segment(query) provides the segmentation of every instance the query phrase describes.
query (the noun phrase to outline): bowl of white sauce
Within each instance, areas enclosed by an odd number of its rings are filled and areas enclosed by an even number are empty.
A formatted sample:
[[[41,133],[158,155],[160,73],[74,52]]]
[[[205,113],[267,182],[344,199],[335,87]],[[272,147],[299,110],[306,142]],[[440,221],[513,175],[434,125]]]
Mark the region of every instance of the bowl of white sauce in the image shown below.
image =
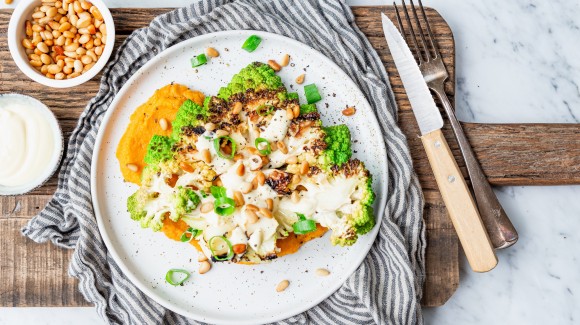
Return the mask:
[[[0,94],[0,195],[16,195],[26,193],[42,185],[52,176],[59,166],[63,151],[63,138],[61,129],[55,116],[47,106],[34,98],[18,94]]]

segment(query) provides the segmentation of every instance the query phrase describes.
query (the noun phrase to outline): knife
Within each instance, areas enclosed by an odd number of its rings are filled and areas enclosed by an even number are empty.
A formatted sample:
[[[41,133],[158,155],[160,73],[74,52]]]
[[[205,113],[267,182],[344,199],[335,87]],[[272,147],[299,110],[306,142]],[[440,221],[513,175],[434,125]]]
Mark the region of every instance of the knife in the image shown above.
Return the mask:
[[[476,272],[486,272],[491,270],[496,266],[498,261],[489,238],[479,214],[472,196],[454,157],[441,131],[443,120],[440,112],[436,105],[413,56],[404,39],[391,21],[386,15],[382,14],[383,29],[388,45],[418,124],[421,134],[421,139],[438,186],[451,219],[471,268]]]

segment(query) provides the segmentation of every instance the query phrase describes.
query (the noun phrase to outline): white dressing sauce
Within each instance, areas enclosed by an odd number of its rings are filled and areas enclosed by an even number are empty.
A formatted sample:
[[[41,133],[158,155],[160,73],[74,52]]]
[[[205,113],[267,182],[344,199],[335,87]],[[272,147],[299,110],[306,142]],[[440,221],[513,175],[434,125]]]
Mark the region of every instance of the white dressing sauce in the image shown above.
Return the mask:
[[[48,169],[53,169],[51,165],[58,140],[45,114],[33,107],[25,100],[7,97],[0,100],[0,185],[13,187],[26,185],[41,181],[40,177],[47,174]]]

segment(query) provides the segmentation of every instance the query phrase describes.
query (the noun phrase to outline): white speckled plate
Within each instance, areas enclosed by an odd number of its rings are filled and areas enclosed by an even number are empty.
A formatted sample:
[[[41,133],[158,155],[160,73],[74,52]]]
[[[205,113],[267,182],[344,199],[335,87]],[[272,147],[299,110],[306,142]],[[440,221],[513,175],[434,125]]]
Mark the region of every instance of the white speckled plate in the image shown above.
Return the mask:
[[[287,318],[313,307],[337,290],[362,262],[373,243],[379,228],[380,218],[371,233],[360,237],[357,243],[349,248],[333,247],[329,241],[329,235],[305,244],[298,253],[277,259],[267,264],[251,266],[223,263],[215,264],[209,273],[198,275],[197,253],[192,246],[167,239],[163,233],[142,228],[128,216],[125,203],[128,196],[136,190],[136,186],[123,181],[115,154],[117,145],[128,123],[131,113],[159,88],[172,82],[180,83],[201,91],[208,95],[216,94],[220,86],[225,85],[235,73],[251,62],[278,59],[286,52],[292,56],[291,64],[279,73],[288,88],[297,90],[304,102],[303,88],[293,81],[300,74],[306,72],[306,84],[317,83],[324,100],[317,104],[325,125],[346,123],[352,131],[354,156],[364,161],[373,175],[377,198],[375,208],[377,217],[383,215],[386,198],[386,150],[376,118],[363,94],[346,74],[334,63],[307,45],[275,34],[249,31],[229,31],[205,35],[182,42],[161,53],[139,70],[123,87],[111,105],[101,125],[94,152],[91,175],[93,204],[101,234],[110,252],[124,272],[143,292],[164,306],[176,312],[200,321],[224,324],[254,324],[271,322]],[[193,276],[182,286],[174,287],[165,283],[164,277],[169,268],[180,268],[190,270]],[[196,70],[190,67],[190,58],[210,46],[215,48],[222,54]],[[250,34],[258,34],[264,40],[254,53],[248,53],[240,48]],[[290,280],[290,286],[283,293],[276,293],[275,286],[283,279]],[[356,105],[357,112],[354,116],[346,117],[341,114],[346,105]],[[314,270],[323,267],[332,273],[326,277],[316,276]]]

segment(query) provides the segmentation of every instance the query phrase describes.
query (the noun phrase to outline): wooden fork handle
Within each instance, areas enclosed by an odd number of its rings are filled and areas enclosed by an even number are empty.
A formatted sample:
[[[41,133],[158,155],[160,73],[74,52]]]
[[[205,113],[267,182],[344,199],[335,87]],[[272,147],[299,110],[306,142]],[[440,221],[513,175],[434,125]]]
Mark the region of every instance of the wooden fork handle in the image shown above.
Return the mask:
[[[440,191],[449,214],[471,268],[476,272],[486,272],[491,270],[496,266],[498,261],[487,233],[481,219],[474,201],[458,166],[441,130],[436,130],[421,137],[430,164]]]

